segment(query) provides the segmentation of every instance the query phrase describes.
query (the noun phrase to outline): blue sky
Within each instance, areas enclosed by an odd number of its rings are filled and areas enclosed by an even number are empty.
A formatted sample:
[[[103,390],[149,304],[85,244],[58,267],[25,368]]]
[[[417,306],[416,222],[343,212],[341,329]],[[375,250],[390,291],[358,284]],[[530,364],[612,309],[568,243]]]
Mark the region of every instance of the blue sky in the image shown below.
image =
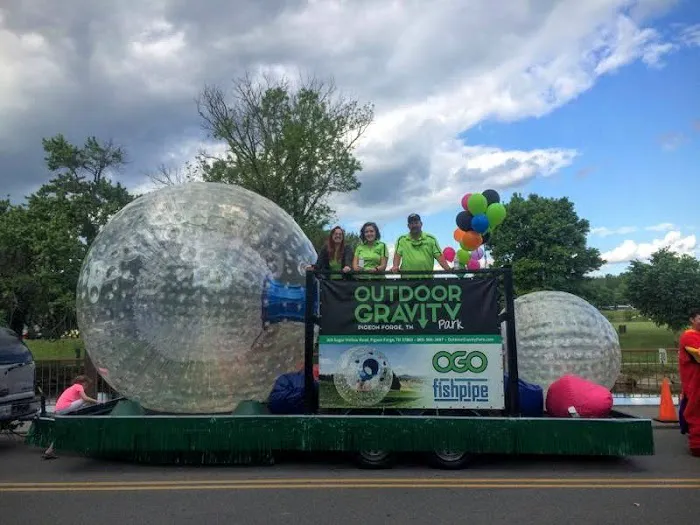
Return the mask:
[[[519,186],[499,191],[506,202],[514,191],[558,198],[565,196],[572,200],[579,216],[589,220],[592,228],[588,243],[606,253],[612,262],[603,266],[602,273],[616,274],[625,269],[631,256],[647,257],[651,249],[665,243],[685,252],[697,254],[700,219],[697,188],[700,184],[700,47],[685,47],[666,56],[659,67],[650,67],[639,61],[599,78],[593,87],[566,104],[539,118],[532,117],[512,122],[487,120],[459,135],[465,143],[508,150],[530,150],[540,148],[572,148],[579,152],[574,162],[551,176],[534,178]],[[423,216],[424,229],[438,236],[443,246],[457,247],[452,238],[461,195],[455,194],[453,210]],[[687,1],[654,23],[654,27],[663,33],[679,22],[687,24],[700,22],[700,2]],[[406,230],[404,217],[381,224],[383,239],[390,244]],[[470,191],[482,191],[485,187],[473,187]]]
[[[236,2],[211,10],[173,0],[147,3],[125,0],[87,10],[81,1],[37,0],[0,6],[0,192],[20,201],[48,179],[40,140],[60,132],[77,145],[91,135],[124,146],[130,163],[113,177],[137,194],[158,187],[147,177],[162,165],[177,171],[203,150],[214,156],[226,152],[228,145],[204,134],[195,102],[204,86],[213,84],[229,94],[232,80],[247,73],[254,79],[284,77],[293,85],[299,77],[332,78],[340,93],[374,105],[375,118],[355,150],[363,165],[360,190],[330,199],[342,225],[355,232],[366,219],[378,222],[389,246],[406,230],[405,217],[414,210],[424,217],[425,230],[437,235],[443,246],[450,245],[462,194],[495,187],[507,202],[513,191],[572,199],[579,215],[591,222],[590,245],[599,248],[610,262],[602,271],[617,273],[634,257],[646,257],[665,244],[680,252],[697,254],[700,223],[694,203],[700,146],[700,0],[549,0],[545,2],[495,2],[491,0],[442,0],[426,11],[423,2]]]

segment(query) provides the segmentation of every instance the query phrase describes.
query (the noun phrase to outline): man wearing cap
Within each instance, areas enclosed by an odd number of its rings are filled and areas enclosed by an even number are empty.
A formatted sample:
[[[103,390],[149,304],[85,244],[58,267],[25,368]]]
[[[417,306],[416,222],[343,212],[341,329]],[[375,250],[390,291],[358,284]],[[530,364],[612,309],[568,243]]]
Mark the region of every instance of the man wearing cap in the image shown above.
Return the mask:
[[[422,231],[422,221],[418,214],[413,213],[408,216],[408,222],[409,233],[400,236],[396,243],[392,272],[407,271],[432,271],[434,267],[434,261],[437,260],[441,267],[447,271],[451,270],[443,255],[437,240],[433,235]],[[417,274],[410,277],[422,277]]]

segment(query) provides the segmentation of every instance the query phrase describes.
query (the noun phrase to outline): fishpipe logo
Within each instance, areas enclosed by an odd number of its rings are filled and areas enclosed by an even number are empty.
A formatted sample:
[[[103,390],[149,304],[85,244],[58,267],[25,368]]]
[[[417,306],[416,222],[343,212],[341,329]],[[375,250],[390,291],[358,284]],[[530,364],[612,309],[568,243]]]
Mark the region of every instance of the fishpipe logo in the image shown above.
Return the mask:
[[[434,378],[433,383],[434,402],[445,403],[478,402],[487,403],[489,399],[489,387],[487,379],[467,378]],[[437,373],[464,373],[468,372],[479,374],[485,371],[488,366],[487,356],[482,352],[477,350],[469,352],[461,350],[450,352],[442,350],[433,355],[432,365]]]

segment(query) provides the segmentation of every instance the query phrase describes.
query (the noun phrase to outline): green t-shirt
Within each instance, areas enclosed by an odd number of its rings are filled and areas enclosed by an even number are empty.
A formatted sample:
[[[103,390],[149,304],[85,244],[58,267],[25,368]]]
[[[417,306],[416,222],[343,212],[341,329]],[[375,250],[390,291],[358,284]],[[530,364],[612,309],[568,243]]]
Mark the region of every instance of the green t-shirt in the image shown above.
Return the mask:
[[[342,270],[342,266],[340,261],[338,261],[331,259],[329,262],[329,268],[330,270],[335,272],[339,272]],[[332,275],[329,277],[333,280],[338,280],[342,279],[342,275]]]
[[[364,264],[363,269],[371,269],[375,268],[381,264],[381,258],[388,258],[388,250],[385,244],[380,241],[375,241],[372,246],[365,243],[361,243],[356,247],[354,255],[358,258],[358,264],[362,260]],[[379,276],[371,276],[375,278],[382,278],[385,276],[381,275]],[[357,276],[365,278],[370,276]]]
[[[435,259],[441,255],[441,250],[438,241],[433,235],[423,232],[418,239],[414,239],[408,234],[401,235],[396,243],[396,251],[401,257],[401,262],[400,269],[407,271],[433,270]],[[424,277],[420,275],[411,275],[406,278]],[[425,277],[430,277],[430,275],[426,275]]]

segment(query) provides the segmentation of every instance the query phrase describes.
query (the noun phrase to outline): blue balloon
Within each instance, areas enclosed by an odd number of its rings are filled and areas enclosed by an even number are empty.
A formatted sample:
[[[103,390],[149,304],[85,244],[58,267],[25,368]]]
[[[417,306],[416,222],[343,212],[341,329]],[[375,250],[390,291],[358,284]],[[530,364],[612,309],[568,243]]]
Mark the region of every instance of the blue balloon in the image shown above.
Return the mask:
[[[485,233],[489,227],[489,220],[485,214],[476,215],[472,218],[471,225],[472,229],[478,233],[481,234]]]

